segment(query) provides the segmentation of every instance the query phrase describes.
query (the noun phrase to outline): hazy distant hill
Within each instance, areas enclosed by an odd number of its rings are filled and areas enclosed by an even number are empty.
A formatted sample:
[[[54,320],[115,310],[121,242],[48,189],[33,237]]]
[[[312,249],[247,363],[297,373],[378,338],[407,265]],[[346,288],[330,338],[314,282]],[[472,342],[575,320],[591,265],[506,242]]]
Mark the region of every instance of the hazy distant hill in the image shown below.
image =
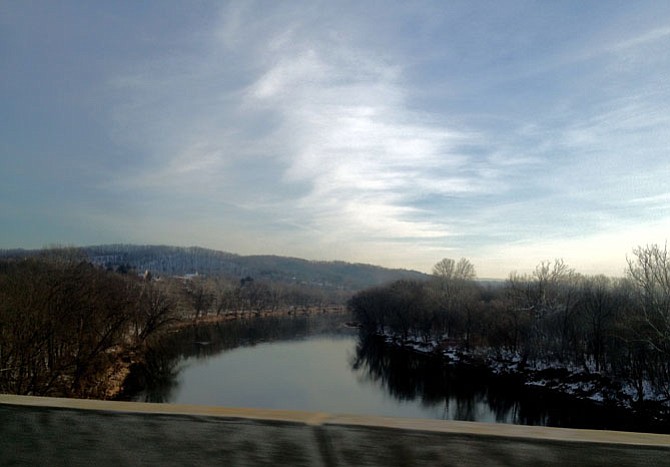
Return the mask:
[[[129,245],[100,245],[80,248],[93,263],[109,268],[130,267],[141,272],[147,270],[159,275],[182,275],[196,273],[208,275],[226,275],[240,278],[249,276],[256,279],[264,279],[292,283],[301,283],[352,290],[356,290],[401,279],[427,279],[427,275],[416,271],[383,268],[378,266],[348,263],[339,261],[332,262],[310,261],[296,258],[275,256],[243,256],[225,252],[196,247],[151,246]],[[35,254],[37,250],[14,250],[2,252],[5,256],[17,256]]]

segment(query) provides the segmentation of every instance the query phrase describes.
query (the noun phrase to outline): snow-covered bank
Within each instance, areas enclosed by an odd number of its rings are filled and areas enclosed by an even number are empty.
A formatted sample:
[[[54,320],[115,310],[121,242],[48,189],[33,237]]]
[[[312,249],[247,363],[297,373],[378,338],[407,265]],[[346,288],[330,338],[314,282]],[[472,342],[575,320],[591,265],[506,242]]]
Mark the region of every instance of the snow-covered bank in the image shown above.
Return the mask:
[[[565,365],[557,361],[525,361],[519,353],[506,352],[500,353],[487,348],[473,348],[469,350],[447,340],[439,341],[435,339],[425,340],[418,336],[410,336],[404,340],[387,333],[379,335],[387,344],[421,354],[440,357],[448,365],[486,369],[491,375],[503,378],[512,378],[524,386],[580,400],[587,400],[597,404],[620,408],[638,414],[643,414],[657,421],[670,422],[670,401],[666,394],[654,389],[649,382],[644,382],[640,388],[635,387],[630,381],[618,380],[608,377],[594,368],[588,368]],[[644,397],[639,401],[640,391]]]

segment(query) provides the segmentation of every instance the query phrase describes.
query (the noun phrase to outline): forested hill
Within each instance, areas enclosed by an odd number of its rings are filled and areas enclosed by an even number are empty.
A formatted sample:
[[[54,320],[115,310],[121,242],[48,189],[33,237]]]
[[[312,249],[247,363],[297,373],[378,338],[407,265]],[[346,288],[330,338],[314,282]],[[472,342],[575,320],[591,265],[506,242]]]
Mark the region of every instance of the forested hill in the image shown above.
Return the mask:
[[[401,279],[426,279],[427,275],[416,271],[383,268],[378,266],[340,262],[310,261],[302,259],[277,256],[245,256],[198,247],[153,246],[127,245],[99,245],[79,248],[93,263],[111,269],[133,269],[139,272],[150,270],[153,274],[175,276],[198,273],[205,275],[223,275],[241,278],[248,277],[267,280],[315,285],[350,290],[357,290]],[[39,250],[14,250],[1,252],[2,256],[17,256],[39,254]]]

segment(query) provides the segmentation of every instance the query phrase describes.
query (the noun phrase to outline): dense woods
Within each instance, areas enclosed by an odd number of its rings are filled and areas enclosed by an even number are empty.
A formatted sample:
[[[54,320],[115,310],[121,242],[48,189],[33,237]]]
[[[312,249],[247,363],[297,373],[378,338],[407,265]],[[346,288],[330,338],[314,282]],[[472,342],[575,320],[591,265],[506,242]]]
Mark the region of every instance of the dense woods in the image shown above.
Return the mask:
[[[354,295],[348,304],[366,333],[389,335],[399,343],[418,342],[431,343],[436,350],[447,348],[478,352],[493,361],[511,363],[519,371],[529,367],[553,366],[607,378],[622,385],[621,389],[638,401],[651,397],[657,400],[670,400],[670,259],[666,248],[653,245],[635,249],[628,261],[627,275],[622,278],[581,275],[560,260],[540,263],[532,274],[512,273],[504,284],[484,286],[474,280],[474,269],[467,260],[444,260],[436,265],[432,279],[425,281],[398,281],[385,286],[367,289]]]
[[[139,278],[101,270],[84,261],[76,252],[64,251],[24,260],[11,260],[0,262],[0,391],[18,394],[75,396],[82,397],[107,397],[121,382],[115,380],[124,376],[121,363],[141,354],[152,337],[174,319],[174,305],[167,296],[150,283]]]

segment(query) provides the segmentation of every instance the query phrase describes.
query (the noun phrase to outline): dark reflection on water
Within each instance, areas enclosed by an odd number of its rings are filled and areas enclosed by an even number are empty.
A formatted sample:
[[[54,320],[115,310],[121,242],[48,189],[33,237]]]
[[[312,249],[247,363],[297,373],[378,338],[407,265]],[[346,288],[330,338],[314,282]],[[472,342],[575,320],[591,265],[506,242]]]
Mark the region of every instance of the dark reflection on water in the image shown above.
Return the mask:
[[[419,401],[425,407],[443,407],[443,418],[470,421],[480,420],[477,415],[491,406],[495,416],[495,421],[502,423],[519,423],[519,406],[517,401],[508,390],[512,386],[499,384],[497,388],[489,388],[490,381],[484,369],[469,369],[448,367],[440,358],[418,354],[386,344],[381,338],[361,336],[356,347],[356,354],[351,363],[352,369],[361,374],[364,378],[377,383],[389,394],[400,401]],[[543,419],[535,418],[532,424],[543,424]]]
[[[637,431],[670,431],[667,426],[660,425],[611,407],[604,407],[589,401],[579,401],[525,386],[513,378],[492,376],[486,369],[448,365],[440,358],[419,354],[387,344],[381,338],[359,336],[356,330],[345,327],[346,315],[327,315],[314,317],[252,318],[211,325],[187,328],[166,337],[152,352],[146,366],[134,368],[125,397],[139,401],[198,403],[213,405],[235,405],[350,413],[508,423],[550,426]]]
[[[518,378],[495,376],[484,367],[449,365],[441,358],[429,355],[420,354],[385,343],[383,339],[375,336],[360,336],[356,348],[356,354],[351,363],[352,369],[378,385],[399,401],[418,401],[426,407],[443,407],[443,419],[471,421],[491,421],[526,425],[602,429],[625,431],[646,431],[669,432],[670,428],[647,418],[634,416],[629,412],[613,407],[607,407],[587,400],[577,400],[540,389],[524,386]],[[487,414],[493,415],[493,420],[487,420]]]

